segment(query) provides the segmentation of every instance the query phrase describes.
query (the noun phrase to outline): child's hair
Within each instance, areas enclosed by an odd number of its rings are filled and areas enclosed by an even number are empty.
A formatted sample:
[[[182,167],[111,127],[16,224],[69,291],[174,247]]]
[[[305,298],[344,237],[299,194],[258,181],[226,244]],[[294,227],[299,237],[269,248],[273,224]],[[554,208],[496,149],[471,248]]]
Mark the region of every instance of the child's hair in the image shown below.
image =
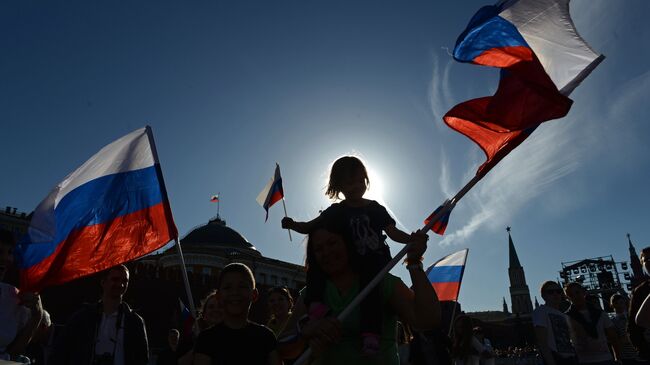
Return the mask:
[[[286,298],[288,303],[289,303],[290,308],[293,304],[293,298],[289,291],[286,287],[277,286],[270,289],[269,289],[267,293],[269,297],[272,294],[278,294]]]
[[[225,275],[231,273],[237,273],[241,274],[248,279],[249,283],[251,284],[252,288],[256,287],[254,276],[251,270],[245,264],[239,263],[232,263],[225,266],[223,270],[221,271],[217,280],[217,289],[220,289]]]
[[[359,158],[352,156],[344,156],[335,161],[331,168],[330,176],[326,194],[331,199],[340,199],[339,194],[341,193],[341,189],[345,179],[350,178],[353,174],[361,172],[362,174],[367,186],[369,185],[369,180],[366,168]]]

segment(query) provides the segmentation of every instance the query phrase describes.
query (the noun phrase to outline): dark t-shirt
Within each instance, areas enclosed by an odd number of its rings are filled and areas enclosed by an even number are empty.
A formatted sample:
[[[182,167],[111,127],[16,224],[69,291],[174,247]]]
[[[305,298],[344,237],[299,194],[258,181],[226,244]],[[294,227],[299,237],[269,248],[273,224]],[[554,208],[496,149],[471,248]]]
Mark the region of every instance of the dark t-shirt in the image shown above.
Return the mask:
[[[390,216],[385,208],[375,201],[370,201],[367,205],[360,207],[352,207],[343,202],[333,204],[320,214],[323,218],[326,228],[332,228],[344,231],[348,239],[355,244],[356,249],[360,255],[365,255],[369,253],[386,253],[390,256],[383,232],[388,225],[395,225],[395,221]]]
[[[277,341],[275,336],[269,328],[249,321],[248,325],[240,329],[232,329],[221,323],[201,332],[196,342],[195,349],[195,353],[208,355],[211,359],[213,365],[248,364],[268,364],[268,360],[269,354],[277,348]]]

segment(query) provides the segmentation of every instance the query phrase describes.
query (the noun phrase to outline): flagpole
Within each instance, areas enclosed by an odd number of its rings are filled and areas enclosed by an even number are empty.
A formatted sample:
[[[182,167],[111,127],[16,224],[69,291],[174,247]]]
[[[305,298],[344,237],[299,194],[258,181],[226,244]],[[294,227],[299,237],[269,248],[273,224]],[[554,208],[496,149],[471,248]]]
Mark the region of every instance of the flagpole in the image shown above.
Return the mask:
[[[359,293],[337,317],[338,321],[343,321],[365,298],[383,279],[386,274],[396,265],[401,261],[411,247],[412,243],[407,243],[398,253]],[[476,175],[445,205],[436,214],[432,216],[430,220],[419,232],[426,232],[431,229],[434,223],[453,208],[458,201],[486,174]],[[312,353],[311,347],[304,352],[302,356],[297,359],[294,365],[302,365],[308,360]]]
[[[193,317],[196,319],[198,316],[195,305],[190,286],[185,263],[184,258],[181,247],[178,237],[176,236],[175,241],[178,252],[181,265],[181,270],[184,282],[185,290],[186,288],[186,293],[190,307],[191,312]]]
[[[468,255],[469,249],[465,249],[466,251],[463,264],[462,267],[461,277],[461,281],[459,284],[458,291],[456,295],[456,299],[454,302],[454,306],[450,322],[450,327],[448,332],[448,336],[451,336],[456,310],[458,306],[458,299],[460,290],[462,283],[462,278],[464,274],[464,270],[466,266]]]
[[[284,197],[283,196],[282,200],[285,216],[286,217],[288,217],[285,201]],[[291,231],[292,230],[288,229],[287,230],[289,237],[289,238],[292,243]]]
[[[448,334],[448,336],[451,336],[456,310],[457,306],[458,308],[458,304],[457,300],[454,300],[454,307],[452,312],[452,316],[451,316],[449,329]]]

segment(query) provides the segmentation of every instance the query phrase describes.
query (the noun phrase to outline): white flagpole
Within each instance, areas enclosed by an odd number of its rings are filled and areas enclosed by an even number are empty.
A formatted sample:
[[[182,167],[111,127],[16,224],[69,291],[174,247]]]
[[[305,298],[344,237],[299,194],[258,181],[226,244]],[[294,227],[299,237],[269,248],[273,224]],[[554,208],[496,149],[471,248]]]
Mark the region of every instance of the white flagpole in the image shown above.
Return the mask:
[[[285,201],[284,197],[283,196],[282,200],[285,216],[286,217],[288,217],[287,212]],[[290,229],[287,229],[287,230],[289,237],[291,243],[292,241],[291,233]]]
[[[178,236],[174,238],[179,255],[180,261],[184,282],[192,316],[196,319],[197,315],[196,309],[190,287],[183,255]],[[146,127],[147,134],[150,144],[152,153],[155,161],[159,163],[158,155],[151,127],[147,125]],[[166,189],[164,189],[164,181],[162,178],[162,167],[160,170],[161,178],[161,182],[163,185],[163,189],[164,195],[169,202],[169,199],[166,195]],[[171,211],[171,202],[170,205],[170,214],[172,214]]]
[[[191,290],[185,264],[184,258],[181,247],[180,242],[176,236],[175,241],[178,252],[181,266],[181,270],[183,278],[187,296],[192,316],[196,319],[198,315]]]

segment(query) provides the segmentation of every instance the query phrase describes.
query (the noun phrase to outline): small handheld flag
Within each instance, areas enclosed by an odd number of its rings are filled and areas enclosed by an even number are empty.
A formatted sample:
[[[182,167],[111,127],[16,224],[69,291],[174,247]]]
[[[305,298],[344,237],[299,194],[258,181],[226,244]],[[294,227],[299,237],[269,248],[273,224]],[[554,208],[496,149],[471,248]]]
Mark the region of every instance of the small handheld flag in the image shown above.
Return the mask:
[[[47,286],[61,284],[80,277],[92,274],[145,255],[160,248],[178,236],[171,211],[151,130],[148,126],[131,133],[106,146],[58,184],[40,204],[35,211],[26,235],[20,240],[16,248],[16,255],[21,278],[21,288],[25,290],[38,291]]]
[[[440,301],[457,301],[463,276],[468,254],[468,249],[464,249],[444,257],[429,267],[425,272],[435,291]]]
[[[181,332],[183,337],[188,339],[192,337],[192,329],[195,321],[193,316],[191,312],[179,297],[179,302],[181,318],[181,327],[182,331]]]
[[[450,216],[453,207],[451,207],[443,214],[432,223],[431,228],[432,231],[440,235],[444,235]],[[433,218],[437,216],[440,211],[451,201],[447,200],[443,205],[439,206],[435,211],[424,220],[424,225],[429,225]]]
[[[268,211],[271,206],[284,198],[284,196],[282,184],[282,180],[280,172],[279,164],[276,163],[276,166],[274,175],[263,189],[259,194],[256,200],[266,211],[266,216],[265,221],[269,220],[268,219]]]

